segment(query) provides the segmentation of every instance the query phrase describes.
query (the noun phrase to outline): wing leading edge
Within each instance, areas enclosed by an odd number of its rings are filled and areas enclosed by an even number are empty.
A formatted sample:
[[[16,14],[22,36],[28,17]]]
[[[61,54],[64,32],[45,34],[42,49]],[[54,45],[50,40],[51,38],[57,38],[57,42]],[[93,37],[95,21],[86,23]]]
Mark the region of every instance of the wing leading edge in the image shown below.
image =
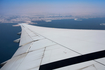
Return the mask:
[[[11,59],[7,61],[7,63],[0,69],[3,70],[53,70],[51,69],[58,70],[71,70],[69,69],[76,70],[104,70],[105,68],[105,55],[104,57],[105,49],[105,36],[105,30],[82,30],[64,29],[50,28],[34,26],[26,24],[20,24],[22,29],[20,41],[19,46],[20,46],[16,52]],[[95,58],[91,57],[94,56]],[[89,57],[89,61],[88,59]],[[76,62],[77,60],[77,64]],[[96,57],[97,56],[99,57]]]

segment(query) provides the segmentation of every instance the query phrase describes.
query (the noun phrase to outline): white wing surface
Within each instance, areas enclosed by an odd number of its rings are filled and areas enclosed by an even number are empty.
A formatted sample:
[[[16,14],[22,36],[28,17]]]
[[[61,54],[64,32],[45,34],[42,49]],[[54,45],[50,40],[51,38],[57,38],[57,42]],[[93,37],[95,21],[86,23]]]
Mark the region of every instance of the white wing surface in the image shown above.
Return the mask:
[[[7,62],[0,70],[105,70],[105,30],[85,30],[63,29],[51,28],[34,26],[26,24],[20,24],[22,29],[19,47],[18,49],[11,59],[7,61]]]

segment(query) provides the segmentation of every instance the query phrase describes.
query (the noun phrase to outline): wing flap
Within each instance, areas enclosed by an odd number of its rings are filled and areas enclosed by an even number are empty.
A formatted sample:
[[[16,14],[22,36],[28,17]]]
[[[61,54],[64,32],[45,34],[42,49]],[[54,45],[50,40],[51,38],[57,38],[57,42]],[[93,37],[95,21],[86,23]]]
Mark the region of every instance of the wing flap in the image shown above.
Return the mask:
[[[54,45],[52,46],[46,47],[45,49],[44,56],[43,56],[41,65],[47,64],[50,63],[58,61],[69,58],[78,56],[81,55],[73,51],[59,45]]]
[[[18,49],[13,56],[14,57],[24,54],[28,52],[30,47],[31,47],[32,43],[29,43],[29,44],[19,47]]]
[[[20,44],[18,45],[20,46],[24,45],[33,41],[33,40],[28,34],[24,28],[22,28],[22,32],[20,40]]]
[[[3,70],[26,70],[37,69],[38,70],[40,66],[41,61],[43,56],[44,50],[44,48],[34,51],[28,52],[18,56],[13,57],[0,69]]]
[[[21,46],[29,43],[37,40],[39,40],[45,38],[41,36],[35,33],[34,33],[27,28],[21,24],[20,23],[22,30],[22,34],[21,35],[20,42],[19,46]]]
[[[23,61],[26,56],[26,54],[20,56],[18,56],[10,59],[1,69],[2,70],[17,70],[17,69],[20,65],[22,61]]]
[[[45,48],[38,50],[28,53],[24,60],[20,65],[18,68],[18,70],[31,70],[31,69],[40,67],[41,60],[43,55],[44,49]]]

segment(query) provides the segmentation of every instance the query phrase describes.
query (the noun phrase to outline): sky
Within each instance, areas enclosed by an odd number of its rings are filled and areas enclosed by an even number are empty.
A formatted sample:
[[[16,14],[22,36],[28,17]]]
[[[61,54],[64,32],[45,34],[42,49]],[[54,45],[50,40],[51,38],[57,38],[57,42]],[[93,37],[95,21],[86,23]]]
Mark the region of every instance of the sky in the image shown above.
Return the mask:
[[[101,15],[105,15],[105,7],[104,9],[105,5],[105,0],[0,0],[0,14],[29,14],[40,13],[38,14],[43,13],[53,13],[60,14],[69,13],[73,15],[96,15],[94,14]]]

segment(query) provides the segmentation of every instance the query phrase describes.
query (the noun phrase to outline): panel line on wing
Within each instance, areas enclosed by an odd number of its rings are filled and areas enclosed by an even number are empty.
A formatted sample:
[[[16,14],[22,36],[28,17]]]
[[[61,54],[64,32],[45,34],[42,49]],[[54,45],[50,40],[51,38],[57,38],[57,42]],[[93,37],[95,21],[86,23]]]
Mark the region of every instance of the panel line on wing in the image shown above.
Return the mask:
[[[96,62],[104,66],[105,66],[105,64],[102,63],[98,61],[94,60]]]
[[[52,45],[47,46],[37,49],[29,51],[31,50],[29,49],[28,53],[31,52],[42,49],[43,48],[45,48],[56,45],[58,44],[54,44]],[[30,48],[31,48],[31,47],[30,46]]]
[[[46,48],[45,46],[44,51],[42,57],[40,64],[40,66],[41,66],[43,59]]]
[[[79,69],[77,70],[82,70],[92,66],[93,68],[94,66],[95,70],[97,70],[97,69],[94,64],[87,66]]]
[[[18,70],[18,69],[24,60],[27,55],[26,53],[25,56],[22,61],[21,63],[20,61],[20,63],[16,70]],[[19,58],[18,57],[18,59],[19,59]]]

